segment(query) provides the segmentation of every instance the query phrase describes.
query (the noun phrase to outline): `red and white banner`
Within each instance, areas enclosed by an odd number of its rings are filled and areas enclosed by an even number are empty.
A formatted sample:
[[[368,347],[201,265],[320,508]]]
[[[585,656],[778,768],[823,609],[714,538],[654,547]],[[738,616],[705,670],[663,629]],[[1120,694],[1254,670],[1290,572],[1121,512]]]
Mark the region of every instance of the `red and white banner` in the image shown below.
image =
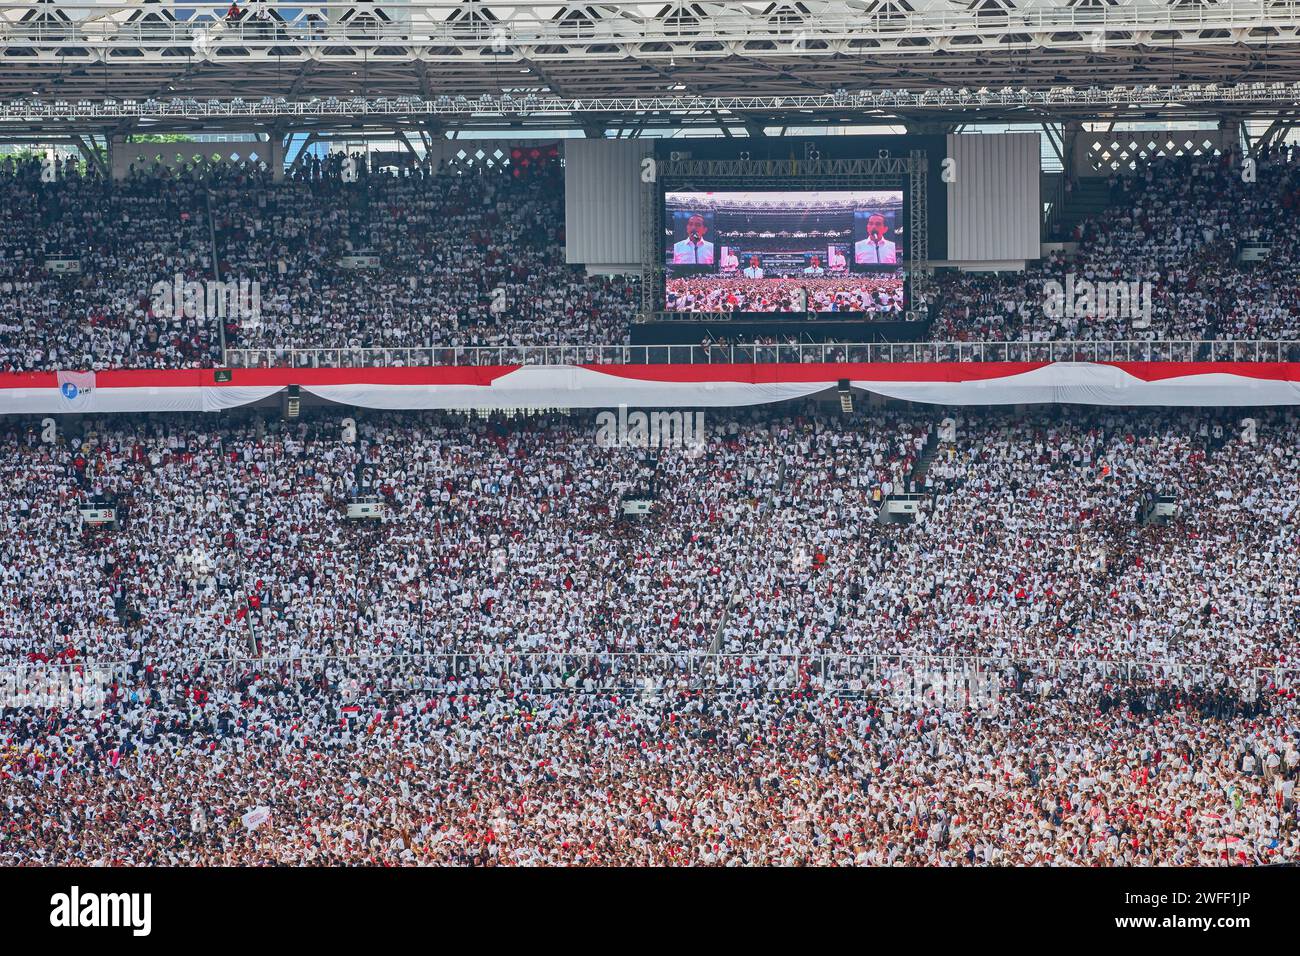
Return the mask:
[[[213,370],[110,370],[85,379],[82,373],[0,373],[0,414],[104,413],[158,411],[217,411],[261,401],[294,384],[305,393],[344,405],[380,409],[609,408],[621,405],[643,408],[731,407],[786,401],[833,389],[844,379],[863,390],[902,400],[951,405],[1062,403],[1117,406],[1255,406],[1300,404],[1300,363],[1089,363],[1083,362],[985,363],[862,363],[537,366],[472,366],[358,369],[234,369],[229,382],[216,383]]]

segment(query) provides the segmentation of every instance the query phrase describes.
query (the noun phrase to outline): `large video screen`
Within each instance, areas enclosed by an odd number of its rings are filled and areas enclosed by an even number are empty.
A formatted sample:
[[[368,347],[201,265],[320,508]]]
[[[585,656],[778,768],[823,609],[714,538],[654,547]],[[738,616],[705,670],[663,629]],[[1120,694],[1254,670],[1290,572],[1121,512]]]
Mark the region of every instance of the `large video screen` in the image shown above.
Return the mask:
[[[664,194],[665,310],[689,313],[747,312],[796,313],[812,312],[901,313],[905,308],[902,230],[903,191],[671,191]]]

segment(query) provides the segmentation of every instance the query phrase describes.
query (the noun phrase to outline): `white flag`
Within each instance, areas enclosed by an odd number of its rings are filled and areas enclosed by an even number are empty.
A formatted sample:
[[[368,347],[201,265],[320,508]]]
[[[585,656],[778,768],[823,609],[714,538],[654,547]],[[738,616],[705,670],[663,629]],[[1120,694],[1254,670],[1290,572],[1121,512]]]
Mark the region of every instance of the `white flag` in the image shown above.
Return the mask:
[[[89,372],[57,371],[56,376],[60,394],[68,405],[73,408],[83,408],[89,405],[96,386],[96,373]]]

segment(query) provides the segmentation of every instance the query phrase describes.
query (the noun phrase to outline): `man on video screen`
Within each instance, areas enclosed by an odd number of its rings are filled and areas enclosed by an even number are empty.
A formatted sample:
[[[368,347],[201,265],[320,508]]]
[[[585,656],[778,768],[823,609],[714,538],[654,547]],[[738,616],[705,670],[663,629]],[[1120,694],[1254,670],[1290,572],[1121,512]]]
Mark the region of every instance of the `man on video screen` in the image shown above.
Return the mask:
[[[761,264],[760,257],[756,255],[750,256],[750,264],[744,271],[744,277],[752,279],[763,279],[765,274]]]
[[[687,238],[673,244],[673,264],[687,264],[712,265],[714,260],[714,245],[703,238],[707,230],[704,218],[696,213],[688,219],[686,226]]]
[[[815,255],[811,258],[811,264],[803,270],[803,275],[814,277],[821,277],[825,275],[825,271],[821,264],[820,257]]]
[[[860,264],[897,264],[897,255],[895,243],[885,238],[888,228],[885,218],[878,212],[868,217],[866,229],[868,237],[855,243],[855,263]]]

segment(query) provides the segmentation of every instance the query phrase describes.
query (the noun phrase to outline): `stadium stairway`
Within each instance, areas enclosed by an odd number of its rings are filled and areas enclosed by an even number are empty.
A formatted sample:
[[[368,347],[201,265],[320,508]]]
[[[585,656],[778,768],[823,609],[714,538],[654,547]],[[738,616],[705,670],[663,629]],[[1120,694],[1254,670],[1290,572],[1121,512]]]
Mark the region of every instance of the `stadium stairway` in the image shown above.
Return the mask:
[[[1068,194],[1063,204],[1057,226],[1060,234],[1066,237],[1072,237],[1076,226],[1082,222],[1099,216],[1111,206],[1109,182],[1103,178],[1088,177],[1079,180],[1077,184]]]
[[[713,636],[708,648],[707,654],[712,657],[717,656],[722,650],[727,627],[732,611],[741,603],[743,596],[742,592],[738,590],[732,594],[720,617]],[[786,471],[786,461],[782,458],[778,463],[778,473],[773,489],[774,494],[778,492],[783,488]],[[760,524],[760,529],[766,529],[766,522]]]
[[[736,591],[731,596],[720,617],[708,650],[708,656],[716,656],[721,649],[727,624],[733,609],[739,604],[742,595],[740,591]]]
[[[920,489],[930,466],[937,455],[939,450],[939,445],[936,429],[932,426],[927,434],[925,443],[914,462],[908,478],[908,489]]]
[[[209,229],[209,237],[213,279],[219,283],[222,279],[220,251],[215,228],[215,218],[213,209],[211,189],[206,189],[204,193],[205,207]],[[227,343],[226,342],[225,325],[224,321],[217,321],[217,327],[219,336],[218,343],[221,351],[222,365],[226,364]]]

